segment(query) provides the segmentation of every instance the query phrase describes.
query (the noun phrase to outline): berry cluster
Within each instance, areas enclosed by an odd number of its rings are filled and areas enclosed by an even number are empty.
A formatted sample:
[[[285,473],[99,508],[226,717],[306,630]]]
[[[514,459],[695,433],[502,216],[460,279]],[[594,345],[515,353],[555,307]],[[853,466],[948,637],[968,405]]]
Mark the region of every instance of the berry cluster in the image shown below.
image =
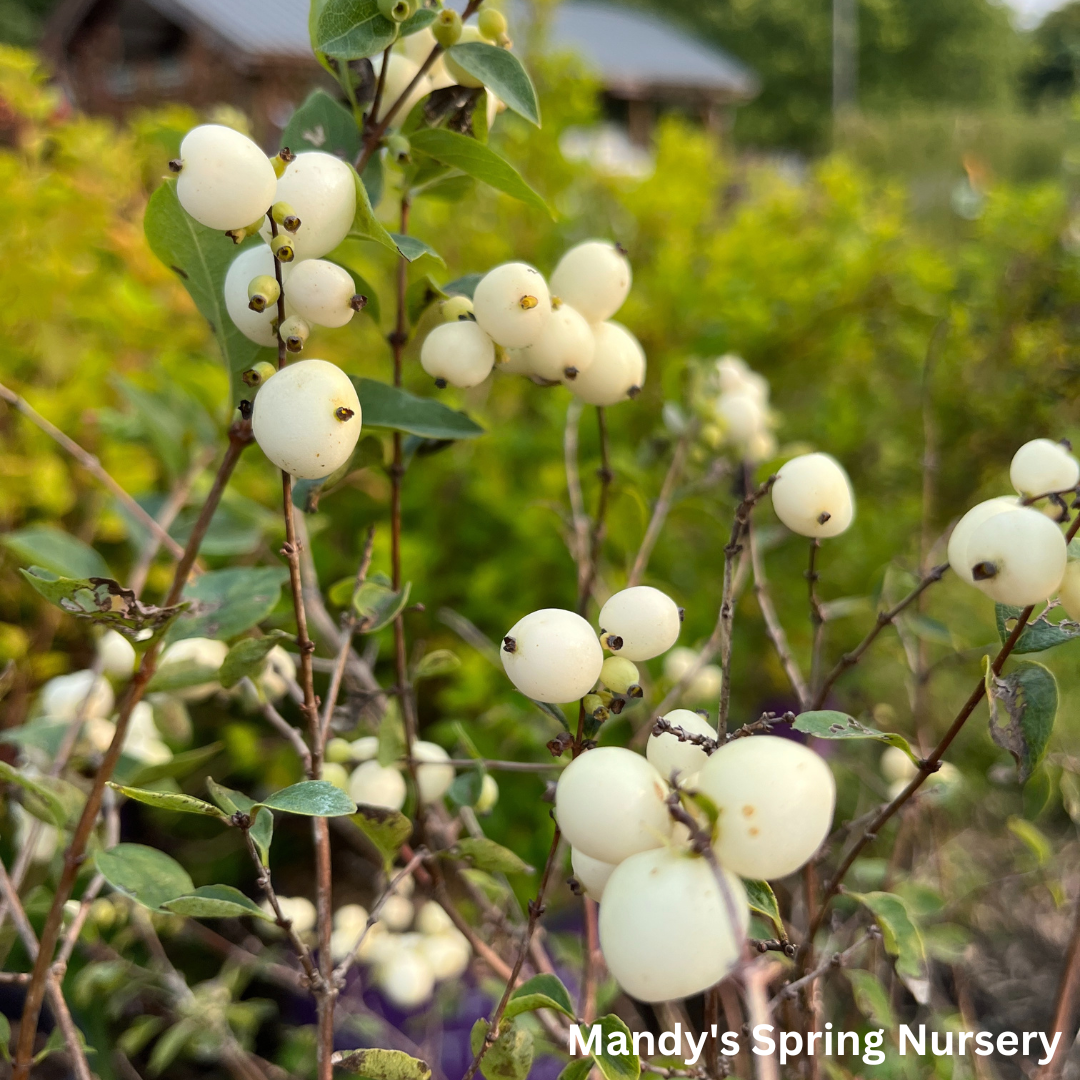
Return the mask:
[[[734,451],[740,460],[753,463],[767,460],[775,454],[777,449],[774,431],[776,419],[769,406],[770,387],[767,380],[761,374],[750,369],[743,359],[733,354],[727,354],[718,358],[711,366],[700,401],[703,423],[702,436],[713,449],[727,447]]]

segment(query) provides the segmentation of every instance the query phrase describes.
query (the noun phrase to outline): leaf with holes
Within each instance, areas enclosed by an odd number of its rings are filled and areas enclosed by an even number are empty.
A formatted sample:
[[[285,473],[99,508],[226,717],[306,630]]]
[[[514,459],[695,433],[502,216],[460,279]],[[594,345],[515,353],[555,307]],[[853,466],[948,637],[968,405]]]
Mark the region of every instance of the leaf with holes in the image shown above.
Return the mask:
[[[10,551],[21,561],[29,565],[35,565],[57,575],[74,579],[110,576],[110,570],[104,559],[96,550],[77,538],[52,525],[36,525],[0,535],[0,543]]]
[[[837,711],[824,710],[801,713],[792,725],[793,729],[820,739],[836,740],[859,739],[872,739],[901,749],[914,763],[919,764],[919,759],[903,736],[895,733],[881,731],[863,724],[851,716]]]
[[[280,630],[273,630],[261,637],[243,639],[231,647],[218,673],[218,679],[223,688],[230,689],[246,677],[256,678],[261,674],[265,666],[267,656],[274,647],[286,640],[294,640],[294,636]]]
[[[241,567],[205,572],[185,588],[184,599],[193,603],[193,608],[171,627],[167,642],[196,637],[205,637],[228,640],[252,628],[269,615],[278,603],[282,586],[289,576],[287,568],[276,567]]]
[[[360,137],[356,122],[351,112],[322,89],[314,89],[293,113],[281,135],[279,142],[295,153],[306,151],[319,151],[331,154],[351,163],[357,158],[360,148]]]
[[[516,989],[510,997],[504,1015],[508,1019],[525,1012],[541,1009],[550,1009],[559,1012],[572,1019],[576,1018],[574,1007],[568,991],[559,978],[555,974],[542,973],[529,979]]]
[[[432,1072],[427,1063],[420,1059],[412,1057],[402,1051],[372,1048],[337,1052],[333,1054],[332,1062],[334,1066],[359,1074],[370,1080],[430,1080]]]
[[[154,790],[125,786],[109,781],[108,786],[128,798],[157,808],[224,819],[225,815],[211,804],[192,796],[176,792]]]
[[[218,884],[204,886],[162,904],[163,909],[173,913],[193,918],[234,918],[249,916],[271,922],[275,921],[274,916],[264,911],[248,897],[234,887]]]
[[[529,874],[534,872],[532,867],[519,858],[515,853],[492,840],[485,837],[466,837],[459,840],[455,847],[455,853],[469,860],[473,866],[491,873],[520,874]]]
[[[397,430],[429,439],[452,440],[478,437],[486,432],[466,415],[430,398],[423,398],[397,387],[375,380],[351,376],[362,407],[364,426]]]
[[[328,817],[347,816],[356,812],[357,807],[345,792],[328,781],[318,780],[308,780],[289,786],[263,799],[256,805],[284,812],[315,817]]]
[[[378,850],[382,856],[387,870],[392,866],[399,853],[401,847],[409,838],[412,832],[412,823],[406,816],[398,811],[386,808],[359,804],[351,819]]]
[[[382,15],[377,0],[325,0],[314,20],[312,43],[314,51],[345,61],[371,57],[382,51],[394,42],[398,34],[397,24]]]
[[[507,50],[485,42],[460,42],[451,47],[448,54],[462,68],[481,82],[511,109],[536,126],[540,127],[540,108],[535,88],[529,75],[516,55]]]
[[[162,910],[163,903],[194,891],[194,885],[187,871],[166,853],[144,845],[129,843],[121,843],[110,849],[97,852],[95,862],[98,870],[113,888],[152,910]]]
[[[764,916],[772,922],[781,938],[785,934],[776,896],[767,881],[743,879],[743,884],[745,888],[750,908]]]
[[[1013,650],[1013,654],[1021,654],[1041,652],[1080,637],[1080,623],[1065,619],[1057,623],[1050,622],[1045,612],[1030,621],[1021,633]],[[1000,640],[1005,643],[1011,634],[1023,609],[996,603],[995,612],[997,628]]]
[[[896,958],[897,973],[910,978],[922,978],[925,974],[926,958],[925,947],[919,930],[915,924],[905,903],[901,897],[892,893],[878,891],[863,894],[855,893],[845,894],[865,905],[874,915],[883,935],[883,943],[887,952]]]
[[[1058,707],[1059,696],[1056,678],[1045,666],[1031,661],[1021,661],[1004,677],[994,677],[988,668],[987,688],[990,711],[990,733],[995,743],[1008,751],[1015,759],[1018,769],[1018,780],[1022,784],[1028,780],[1043,758],[1051,735]]]

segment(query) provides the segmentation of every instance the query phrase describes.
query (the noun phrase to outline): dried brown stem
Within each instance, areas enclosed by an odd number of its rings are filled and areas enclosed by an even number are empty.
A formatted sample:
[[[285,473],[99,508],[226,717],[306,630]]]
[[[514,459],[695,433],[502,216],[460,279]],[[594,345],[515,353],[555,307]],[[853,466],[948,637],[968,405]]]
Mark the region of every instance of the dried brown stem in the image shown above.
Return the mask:
[[[588,552],[588,561],[578,597],[578,611],[581,616],[585,614],[598,573],[599,561],[606,530],[606,516],[610,487],[613,477],[609,461],[608,438],[605,412],[603,406],[596,406],[601,465],[597,472],[600,482],[597,509],[589,539]]]
[[[627,588],[639,585],[647,566],[656,542],[660,535],[671,508],[676,487],[681,477],[692,440],[696,429],[695,425],[690,425],[677,442],[673,455],[645,533],[636,556],[627,581]]]

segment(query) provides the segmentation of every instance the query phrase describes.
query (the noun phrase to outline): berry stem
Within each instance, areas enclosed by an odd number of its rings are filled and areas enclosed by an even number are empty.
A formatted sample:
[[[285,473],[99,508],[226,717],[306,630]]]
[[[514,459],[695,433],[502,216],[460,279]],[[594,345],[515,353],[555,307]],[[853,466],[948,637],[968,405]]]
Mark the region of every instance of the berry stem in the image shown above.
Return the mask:
[[[597,577],[599,560],[606,531],[606,515],[609,498],[610,485],[614,475],[610,467],[606,418],[605,409],[597,405],[596,410],[601,464],[598,473],[600,482],[596,515],[593,524],[589,542],[587,566],[580,587],[578,599],[578,613],[584,616]]]
[[[821,663],[824,640],[825,614],[817,593],[817,583],[820,576],[817,570],[817,557],[821,541],[816,537],[810,538],[808,567],[806,574],[808,586],[808,598],[813,639],[811,656],[810,683],[812,688],[817,686]]]

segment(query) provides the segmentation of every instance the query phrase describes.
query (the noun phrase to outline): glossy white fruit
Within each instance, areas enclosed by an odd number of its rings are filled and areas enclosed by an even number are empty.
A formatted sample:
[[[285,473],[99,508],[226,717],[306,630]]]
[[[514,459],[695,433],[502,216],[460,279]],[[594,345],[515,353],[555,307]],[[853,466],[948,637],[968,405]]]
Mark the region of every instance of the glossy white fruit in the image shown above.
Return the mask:
[[[481,329],[498,344],[506,348],[523,348],[537,342],[551,316],[550,296],[547,285],[539,271],[525,263],[511,262],[499,266],[488,272],[477,285],[473,295],[474,316]]]
[[[423,341],[420,358],[423,369],[437,381],[463,388],[476,386],[487,378],[495,364],[495,349],[491,338],[472,320],[466,319],[438,324]]]
[[[207,676],[207,681],[185,686],[172,693],[184,701],[193,703],[205,700],[221,689],[216,676],[228,652],[227,644],[216,639],[206,638],[186,638],[169,645],[161,655],[158,666],[162,672],[173,665],[194,669],[203,669]]]
[[[317,151],[298,153],[278,181],[274,200],[288,203],[302,222],[293,238],[296,261],[321,258],[343,241],[352,225],[356,206],[356,193],[354,173],[350,165],[333,155]],[[269,244],[271,232],[268,224],[260,231]]]
[[[977,587],[998,603],[1021,607],[1039,603],[1055,593],[1064,575],[1067,558],[1065,539],[1058,524],[1042,513],[1029,507],[1023,507],[1014,512],[994,515],[973,530],[966,549],[967,565]]]
[[[665,802],[668,793],[667,784],[644,757],[628,749],[617,747],[602,747],[584,753],[570,763],[559,777],[556,790],[556,818],[563,833],[573,848],[603,862],[618,863],[632,854],[660,846],[671,834],[671,820]]]
[[[791,740],[765,735],[736,739],[717,750],[699,772],[696,785],[720,810],[715,851],[722,865],[744,878],[772,880],[791,874],[812,858],[828,834],[832,821],[835,802],[835,782],[826,762],[811,749]]]
[[[418,949],[399,948],[386,960],[378,965],[376,972],[376,983],[389,1000],[401,1009],[413,1009],[429,1000],[434,990],[435,976],[431,965]]]
[[[385,116],[391,106],[395,103],[417,75],[422,62],[426,55],[418,61],[402,53],[391,52],[379,112],[375,119]],[[418,81],[416,86],[395,113],[391,121],[394,127],[399,127],[409,115],[412,108],[433,89],[427,76]],[[376,78],[380,76],[382,65],[382,53],[371,58]]]
[[[421,802],[427,803],[434,802],[443,797],[453,782],[455,775],[454,765],[446,764],[451,758],[444,748],[434,743],[421,740],[413,743],[413,755],[416,760],[428,763],[419,765],[416,770]]]
[[[308,359],[291,364],[276,373],[260,388],[255,400],[252,418],[252,431],[261,449],[274,464],[296,478],[315,479],[329,475],[346,462],[355,448],[362,426],[361,408],[354,386],[345,373],[335,365],[319,359]]]
[[[570,305],[564,303],[553,310],[539,337],[533,344],[522,349],[510,350],[510,360],[524,371],[552,381],[566,380],[572,382],[591,365],[595,351],[595,340],[591,325]]]
[[[280,700],[288,693],[290,682],[295,681],[297,672],[294,658],[279,645],[273,647],[267,656],[266,663],[262,673],[257,680],[259,686],[266,698],[271,701]]]
[[[350,776],[348,794],[358,804],[381,807],[399,811],[404,804],[407,790],[405,781],[401,773],[395,768],[382,766],[375,760],[369,760],[358,766]]]
[[[268,211],[274,201],[277,179],[272,165],[266,155],[251,139],[229,127],[210,124],[193,128],[181,142],[180,156],[183,166],[176,183],[176,193],[181,206],[195,219],[209,228],[222,231],[242,228],[255,222]]]
[[[521,692],[532,699],[557,704],[567,703],[583,697],[596,684],[603,662],[603,651],[595,633],[587,621],[573,612],[561,609],[542,609],[525,616],[512,627],[504,639],[500,653],[507,676]]]
[[[702,666],[688,684],[682,695],[684,701],[695,704],[715,704],[718,700],[722,683],[722,673],[720,667],[714,664],[707,664]],[[664,673],[666,678],[673,683],[677,683],[698,662],[698,655],[694,650],[687,648],[677,648],[671,650],[664,658]]]
[[[102,665],[102,673],[118,678],[127,678],[133,673],[136,663],[136,653],[134,647],[128,639],[117,631],[109,629],[98,639],[96,651]]]
[[[418,932],[425,934],[438,934],[454,928],[453,922],[439,903],[433,900],[429,900],[423,903],[416,914],[415,926]]]
[[[644,352],[639,342],[625,327],[613,322],[593,324],[595,347],[592,364],[584,372],[565,384],[577,397],[589,404],[601,406],[611,405],[635,396],[644,384],[646,364]]]
[[[275,272],[273,255],[269,247],[263,244],[257,244],[243,250],[231,263],[224,282],[223,293],[228,314],[235,326],[250,340],[267,347],[277,347],[277,337],[273,327],[278,315],[277,304],[269,305],[263,312],[257,312],[249,308],[248,285],[253,278],[265,275],[273,276]],[[296,263],[282,265],[283,279],[288,278]]]
[[[1011,496],[1004,496],[984,501],[971,508],[957,523],[950,534],[947,550],[947,557],[950,567],[958,576],[969,584],[974,584],[970,564],[967,557],[968,544],[973,533],[983,522],[1000,513],[1013,511],[1022,508],[1019,500]]]
[[[39,695],[38,703],[42,715],[57,720],[73,721],[81,712],[84,719],[108,717],[112,712],[115,701],[113,690],[106,678],[88,669],[55,677],[44,684]]]
[[[1075,621],[1080,621],[1080,561],[1069,561],[1058,589],[1058,596],[1069,619]]]
[[[653,1002],[682,999],[701,992],[723,979],[737,963],[749,923],[749,908],[743,885],[733,873],[723,871],[727,888],[722,892],[711,865],[702,857],[692,857],[674,850],[662,849],[633,855],[617,867],[607,883],[599,915],[599,933],[602,952],[610,972],[625,992],[640,1001]]]
[[[710,757],[703,748],[692,743],[680,741],[673,733],[650,734],[646,749],[647,759],[665,779],[669,779],[672,773],[676,772],[684,779],[702,768]],[[664,719],[691,734],[702,735],[715,740],[718,734],[710,723],[698,713],[685,709],[675,709],[665,714]]]
[[[123,753],[145,765],[159,765],[172,760],[172,751],[162,739],[153,719],[153,708],[148,702],[142,701],[136,704],[131,712],[123,746]]]
[[[475,804],[474,809],[478,814],[483,815],[489,814],[497,804],[500,792],[497,782],[490,773],[486,773],[482,780],[480,794]]]
[[[406,930],[413,922],[415,911],[412,902],[407,898],[395,893],[387,897],[379,913],[378,918],[389,930],[397,932]]]
[[[783,524],[799,535],[821,538],[834,537],[844,532],[851,524],[854,514],[854,496],[846,472],[835,459],[825,453],[811,453],[791,459],[780,468],[771,493],[774,510]]]
[[[339,327],[348,323],[356,312],[350,303],[356,291],[354,282],[348,271],[334,263],[320,259],[311,259],[295,264],[289,277],[286,293],[291,309],[307,322],[326,327]]]
[[[604,862],[587,855],[575,848],[571,848],[571,866],[575,877],[584,890],[587,896],[600,904],[608,880],[616,868],[616,864]]]
[[[1035,439],[1021,446],[1013,457],[1010,467],[1010,479],[1014,487],[1022,496],[1030,497],[1074,489],[1080,481],[1080,462],[1060,443],[1045,439]]]
[[[314,929],[317,921],[317,915],[314,903],[305,897],[298,897],[278,896],[278,903],[285,918],[291,921],[293,928],[298,934],[303,935]],[[268,901],[264,901],[262,905],[263,909],[272,911]]]
[[[425,936],[419,945],[418,951],[429,963],[438,981],[460,978],[468,968],[471,958],[471,948],[467,939],[454,927],[442,932]]]
[[[676,643],[681,627],[680,611],[674,601],[660,590],[647,586],[635,586],[612,595],[599,612],[599,624],[602,631],[608,635],[607,647],[618,655],[633,661],[646,660],[664,653]],[[621,639],[621,644],[616,647],[615,638]]]
[[[576,246],[565,253],[557,265],[550,282],[552,293],[581,313],[590,323],[599,323],[610,319],[624,303],[632,284],[632,270],[628,260],[610,241],[590,240]]]
[[[723,423],[726,435],[730,442],[738,444],[746,444],[765,427],[767,420],[765,410],[756,398],[744,392],[723,394],[716,402],[716,414]]]

